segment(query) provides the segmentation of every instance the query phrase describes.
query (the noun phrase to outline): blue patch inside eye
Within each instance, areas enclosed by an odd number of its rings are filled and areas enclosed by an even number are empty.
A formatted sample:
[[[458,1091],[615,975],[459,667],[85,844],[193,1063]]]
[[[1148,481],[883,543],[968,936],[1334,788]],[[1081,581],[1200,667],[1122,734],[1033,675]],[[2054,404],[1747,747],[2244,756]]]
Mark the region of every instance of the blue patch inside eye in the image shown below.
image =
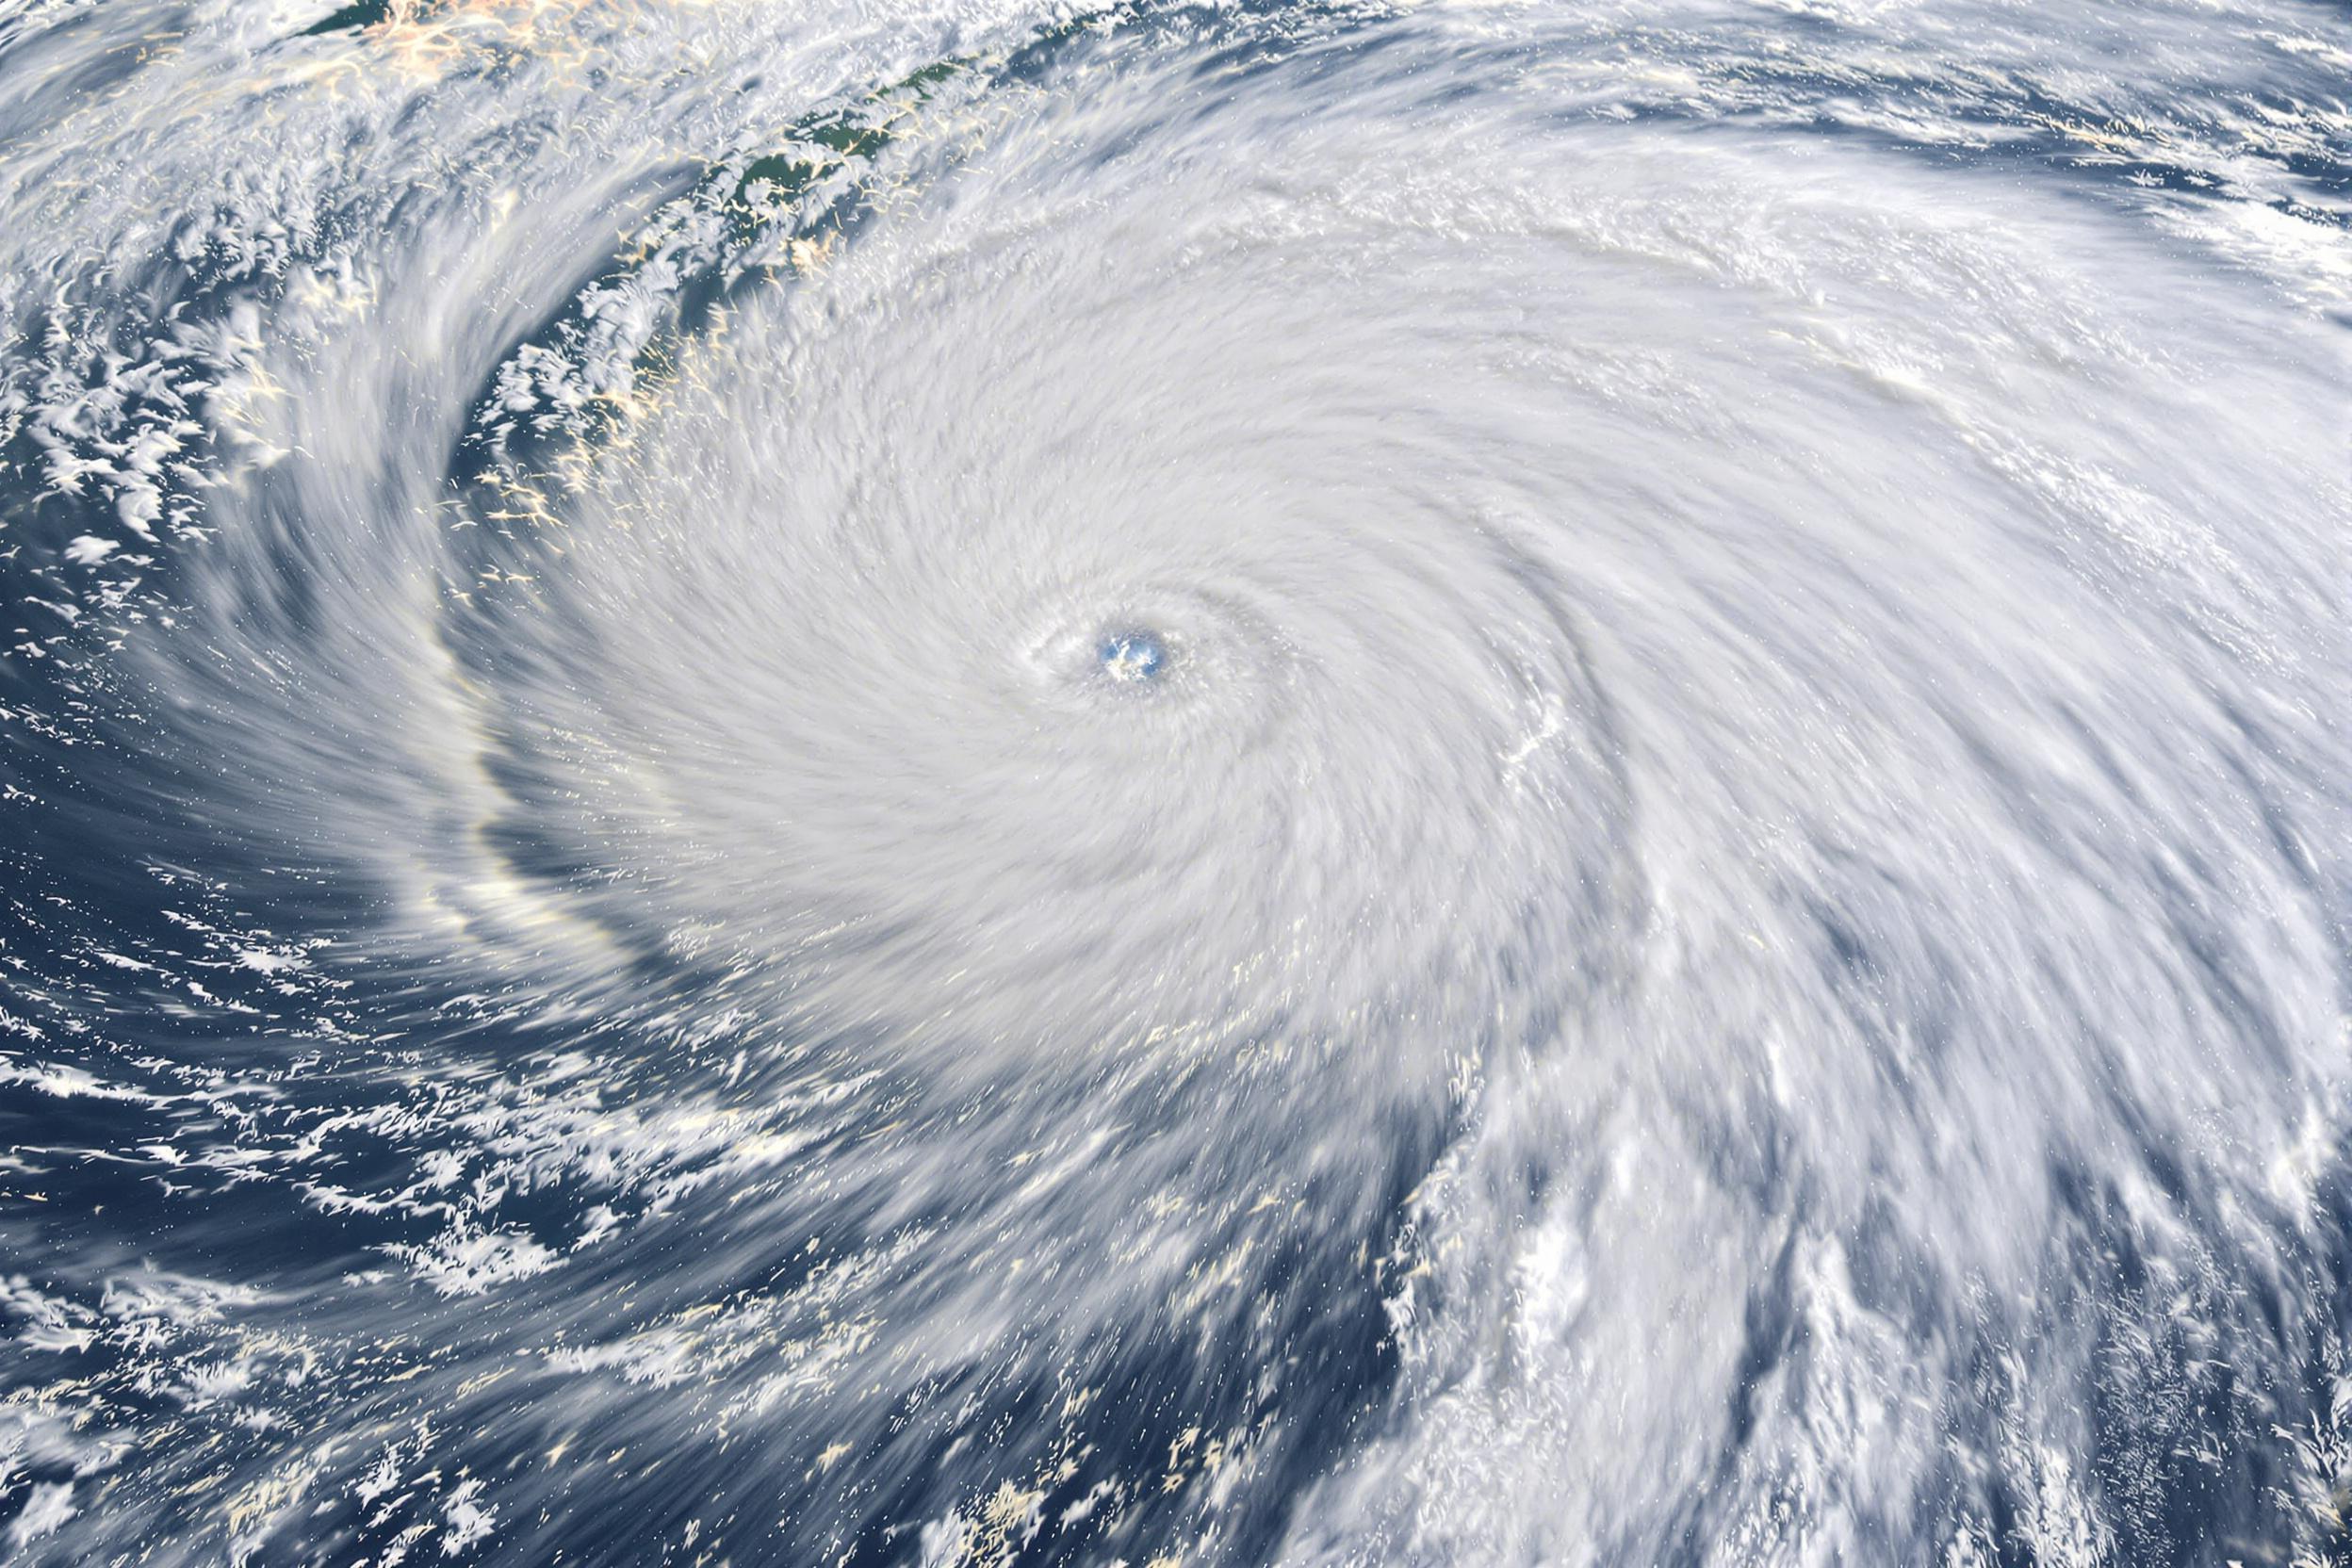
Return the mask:
[[[1106,637],[1099,645],[1098,658],[1105,674],[1112,679],[1123,682],[1143,682],[1157,678],[1167,664],[1167,651],[1160,640],[1146,631],[1128,631]]]

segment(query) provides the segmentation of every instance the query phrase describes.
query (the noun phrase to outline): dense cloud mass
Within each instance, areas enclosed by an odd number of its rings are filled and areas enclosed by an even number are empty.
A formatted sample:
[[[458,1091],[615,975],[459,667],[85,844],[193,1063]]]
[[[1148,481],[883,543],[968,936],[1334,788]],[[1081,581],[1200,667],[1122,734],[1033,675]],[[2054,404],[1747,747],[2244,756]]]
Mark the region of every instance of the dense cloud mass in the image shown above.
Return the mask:
[[[1783,1565],[2352,1563],[2352,35],[2342,5],[1854,0],[1037,7],[1011,0],[0,0],[0,1553],[30,1564]]]

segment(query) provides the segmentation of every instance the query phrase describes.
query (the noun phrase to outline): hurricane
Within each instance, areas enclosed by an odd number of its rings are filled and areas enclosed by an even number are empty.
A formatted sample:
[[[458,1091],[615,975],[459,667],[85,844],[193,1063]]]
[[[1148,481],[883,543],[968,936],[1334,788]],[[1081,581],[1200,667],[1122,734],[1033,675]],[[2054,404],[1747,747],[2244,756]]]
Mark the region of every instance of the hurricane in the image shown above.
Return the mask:
[[[2352,14],[2321,0],[0,0],[0,1541],[25,1564],[769,1564],[832,1568],[2340,1564],[2352,1550]]]

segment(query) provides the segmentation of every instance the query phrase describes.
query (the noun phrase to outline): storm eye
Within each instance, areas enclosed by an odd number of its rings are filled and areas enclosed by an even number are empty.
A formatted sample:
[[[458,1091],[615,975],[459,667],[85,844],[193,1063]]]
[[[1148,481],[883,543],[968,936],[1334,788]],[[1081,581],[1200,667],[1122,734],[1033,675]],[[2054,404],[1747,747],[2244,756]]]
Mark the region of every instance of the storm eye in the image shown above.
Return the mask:
[[[1145,683],[1158,678],[1167,667],[1168,653],[1160,639],[1147,631],[1132,630],[1112,634],[1102,641],[1097,651],[1098,660],[1105,676],[1119,683]]]

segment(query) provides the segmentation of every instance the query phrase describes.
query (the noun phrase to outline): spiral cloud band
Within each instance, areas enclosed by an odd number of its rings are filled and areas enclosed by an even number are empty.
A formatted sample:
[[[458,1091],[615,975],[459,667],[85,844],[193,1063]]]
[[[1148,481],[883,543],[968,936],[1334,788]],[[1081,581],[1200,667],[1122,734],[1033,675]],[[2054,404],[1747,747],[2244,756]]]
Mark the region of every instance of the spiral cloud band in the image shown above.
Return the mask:
[[[0,1],[0,548],[11,629],[0,673],[0,1539],[26,1563],[2245,1564],[2352,1561],[2352,45],[2341,6],[1848,1],[1026,7],[1004,0]]]

